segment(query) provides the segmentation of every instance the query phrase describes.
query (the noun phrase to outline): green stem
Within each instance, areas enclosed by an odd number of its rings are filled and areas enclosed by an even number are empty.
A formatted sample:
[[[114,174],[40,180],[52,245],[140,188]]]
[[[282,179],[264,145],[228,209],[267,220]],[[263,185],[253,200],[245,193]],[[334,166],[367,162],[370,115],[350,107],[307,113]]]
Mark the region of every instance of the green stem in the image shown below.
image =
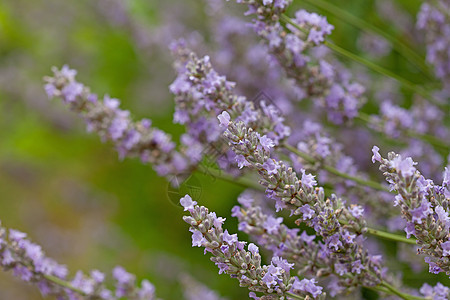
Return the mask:
[[[396,80],[400,83],[405,87],[413,91],[427,99],[432,103],[437,106],[445,110],[447,107],[434,98],[430,93],[419,86],[414,84],[406,79],[378,65],[345,49],[326,40],[325,39],[324,43],[327,47],[345,57],[364,65],[370,69],[376,72]],[[304,29],[299,26],[299,25],[286,15],[282,14],[281,19],[287,23],[304,32]]]
[[[337,176],[350,180],[359,184],[365,186],[381,191],[390,192],[389,189],[377,182],[369,180],[365,180],[359,177],[353,176],[339,171],[333,167],[327,165],[321,164],[322,168],[327,171]],[[309,162],[310,163],[315,163],[319,162],[309,155],[288,144],[284,144],[285,148],[290,151]]]
[[[87,295],[81,290],[72,286],[70,283],[59,278],[51,275],[47,275],[43,274],[42,276],[46,279],[60,286],[64,287],[73,291],[83,296]]]
[[[401,298],[407,300],[426,300],[426,298],[415,296],[410,294],[404,293],[400,291],[395,287],[385,281],[381,281],[377,286],[365,286],[365,287],[375,291],[377,291],[392,295],[396,295]],[[370,270],[369,273],[370,273],[375,276]]]
[[[421,70],[428,77],[433,78],[433,75],[431,75],[428,67],[425,63],[424,58],[419,55],[412,49],[407,45],[401,41],[397,38],[391,35],[387,32],[342,9],[335,5],[329,2],[322,0],[301,0],[309,4],[322,9],[328,13],[336,16],[342,20],[356,27],[363,31],[381,36],[387,40],[392,44],[394,49],[406,59],[408,60]]]
[[[383,281],[383,282],[380,283],[380,285],[390,291],[392,292],[390,293],[396,295],[399,297],[403,299],[410,300],[426,300],[426,298],[416,296],[404,293],[400,291],[393,286],[388,283]]]
[[[378,285],[369,287],[370,286],[364,286],[366,287],[373,290],[382,292],[387,294],[396,295],[401,298],[407,300],[424,300],[427,298],[424,298],[404,293],[398,290],[398,289],[387,282],[383,280],[381,280],[381,281]],[[376,276],[372,271],[368,270],[369,273],[376,277]]]
[[[367,126],[370,124],[371,120],[371,119],[370,115],[363,112],[359,112],[357,117],[355,117],[366,123],[366,127]]]
[[[407,239],[406,237],[391,233],[378,230],[370,228],[367,228],[367,233],[381,238],[389,240],[394,241],[411,244],[416,245],[416,240],[414,239]]]
[[[242,177],[234,178],[236,177],[231,176],[220,170],[212,167],[207,167],[203,165],[199,165],[197,169],[200,172],[206,175],[208,175],[214,178],[217,178],[230,183],[238,185],[245,188],[252,188],[252,189],[264,192],[265,191],[264,187],[259,184],[248,178]]]
[[[364,286],[365,288],[378,292],[382,292],[388,294],[390,294],[390,291],[383,287],[379,286]]]
[[[304,298],[294,294],[290,292],[286,292],[286,296],[287,295],[291,297],[296,299],[300,299],[304,300]]]

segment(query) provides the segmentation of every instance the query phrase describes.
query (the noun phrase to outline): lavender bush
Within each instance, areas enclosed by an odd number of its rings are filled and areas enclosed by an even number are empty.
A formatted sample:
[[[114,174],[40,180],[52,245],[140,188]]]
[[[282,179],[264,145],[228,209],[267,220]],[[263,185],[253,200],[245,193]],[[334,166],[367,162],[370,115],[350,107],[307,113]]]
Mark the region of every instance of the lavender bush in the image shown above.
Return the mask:
[[[83,120],[88,131],[116,149],[119,160],[134,156],[167,181],[170,192],[177,191],[178,209],[184,213],[185,236],[191,231],[192,247],[200,247],[217,267],[219,274],[228,274],[250,299],[450,299],[450,214],[450,3],[444,0],[426,1],[418,8],[415,32],[408,14],[397,7],[403,17],[394,23],[400,33],[389,31],[325,0],[305,2],[321,10],[324,15],[300,8],[291,0],[204,0],[201,5],[205,18],[205,32],[189,32],[183,24],[183,12],[176,12],[180,17],[152,30],[121,0],[103,0],[95,10],[112,24],[128,34],[139,59],[148,64],[154,54],[162,60],[171,60],[175,74],[168,90],[174,99],[173,123],[183,126],[183,132],[167,133],[148,118],[137,120],[119,99],[93,91],[77,78],[77,71],[66,65],[52,68],[52,74],[44,78],[44,90],[49,99],[57,99]],[[0,266],[20,280],[35,285],[42,295],[62,299],[157,299],[158,286],[145,279],[138,285],[136,276],[119,267],[113,268],[114,289],[101,271],[69,272],[67,267],[46,256],[40,246],[30,241],[25,233],[0,226]],[[226,219],[209,210],[220,193],[218,188],[207,200],[199,194],[201,187],[189,184],[189,177],[205,175],[220,187],[221,180],[240,187],[241,195],[228,199],[227,207],[233,207],[226,216],[236,218],[238,235]],[[162,282],[175,281],[183,286],[185,299],[223,299],[219,293],[196,281],[196,267],[189,267],[192,274],[179,276],[177,269],[164,266],[168,273]],[[344,21],[358,29],[357,52],[332,40]],[[379,61],[397,59],[406,67],[394,70]],[[414,282],[408,281],[408,270],[419,272],[427,265],[430,274],[420,273]],[[379,2],[377,9],[387,14],[394,10]],[[337,24],[331,24],[325,15],[334,17]],[[418,47],[421,42],[425,45],[424,57]],[[167,224],[182,224],[180,218]],[[379,150],[389,152],[384,159]],[[379,172],[373,163],[379,163]]]

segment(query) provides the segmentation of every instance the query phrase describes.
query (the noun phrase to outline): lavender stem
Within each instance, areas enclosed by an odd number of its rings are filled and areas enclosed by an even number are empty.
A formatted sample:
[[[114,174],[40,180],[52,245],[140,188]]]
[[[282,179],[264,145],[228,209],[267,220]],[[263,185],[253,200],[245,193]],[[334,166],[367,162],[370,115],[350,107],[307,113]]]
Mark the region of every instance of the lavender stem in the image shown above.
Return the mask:
[[[415,296],[410,294],[406,294],[397,290],[395,287],[386,282],[381,282],[380,285],[384,287],[392,293],[398,296],[403,299],[419,300],[423,300],[427,298]]]
[[[374,181],[361,179],[360,177],[356,177],[339,171],[333,167],[325,165],[322,165],[322,168],[327,171],[337,176],[347,179],[351,180],[361,185],[373,188],[374,189],[382,191],[389,192],[389,189],[382,185]],[[313,158],[307,154],[290,145],[284,143],[284,147],[288,150],[292,152],[311,163],[317,163],[317,161]]]
[[[52,282],[60,286],[64,287],[73,291],[83,296],[86,296],[86,294],[81,290],[71,285],[70,283],[55,276],[44,274],[43,277]]]
[[[367,228],[367,233],[384,239],[401,242],[404,243],[416,245],[416,240],[411,238],[412,239],[408,239],[403,236],[402,236],[395,234],[374,229],[371,228]]]

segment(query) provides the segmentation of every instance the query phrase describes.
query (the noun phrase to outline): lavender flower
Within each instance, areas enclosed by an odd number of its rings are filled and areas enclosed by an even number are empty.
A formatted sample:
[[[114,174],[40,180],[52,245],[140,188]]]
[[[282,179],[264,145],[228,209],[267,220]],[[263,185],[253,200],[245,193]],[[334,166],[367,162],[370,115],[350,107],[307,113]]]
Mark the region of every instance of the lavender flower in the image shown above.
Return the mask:
[[[434,66],[436,76],[442,80],[446,88],[450,89],[450,54],[448,50],[450,46],[450,16],[448,13],[450,10],[450,5],[448,1],[439,0],[435,1],[427,1],[422,4],[420,11],[417,17],[417,28],[424,31],[427,45],[427,61]]]
[[[403,136],[408,136],[408,132],[411,131],[420,134],[424,134],[435,135],[444,139],[449,137],[450,134],[449,129],[442,125],[445,114],[437,107],[431,104],[417,101],[410,109],[405,109],[393,104],[389,101],[384,101],[380,108],[380,116],[372,116],[370,122],[372,127],[378,131],[382,132],[393,138],[400,138]]]
[[[176,96],[176,109],[175,116],[180,115],[186,116],[184,124],[188,127],[189,133],[198,144],[217,143],[219,149],[220,143],[218,134],[228,126],[230,117],[241,120],[249,126],[265,135],[260,136],[262,147],[270,148],[284,140],[290,133],[290,129],[283,124],[284,119],[272,105],[267,106],[263,103],[260,109],[254,107],[252,103],[241,97],[234,94],[234,83],[227,81],[225,77],[220,75],[212,68],[209,57],[199,58],[180,41],[172,46],[172,50],[177,58],[175,65],[179,75],[171,86],[171,90]],[[342,154],[342,147],[333,140],[316,132],[308,134],[309,145],[302,144],[302,151],[309,153],[317,153],[316,160],[327,165],[336,166],[340,171],[352,175],[356,175],[356,170],[351,158]],[[238,162],[238,167],[241,168],[249,163],[240,155],[231,155],[232,160],[230,163]],[[267,160],[264,164],[271,173],[277,172],[278,164],[272,160]],[[347,179],[331,183],[342,185],[342,188],[356,185]],[[368,198],[368,192],[359,190],[355,198]],[[213,114],[219,114],[219,124],[211,120]],[[322,165],[317,164],[307,169],[316,171]],[[378,203],[378,195],[373,197]],[[383,220],[386,218],[379,218],[373,217],[378,220]],[[376,209],[381,207],[378,205],[373,205]]]
[[[297,11],[293,20],[299,28],[287,24],[290,33],[285,32],[279,21],[282,14],[291,1],[283,1],[282,5],[265,7],[262,2],[250,0],[236,2],[248,5],[249,9],[247,13],[256,15],[257,19],[253,21],[254,28],[258,35],[264,39],[268,46],[269,50],[289,77],[294,79],[297,85],[302,91],[305,98],[311,98],[316,103],[327,109],[329,120],[337,124],[353,119],[357,114],[358,110],[365,101],[363,97],[364,90],[363,86],[356,83],[349,82],[347,78],[343,78],[338,75],[342,72],[331,64],[311,54],[325,39],[331,32],[334,27],[327,22],[326,18],[314,13],[309,13],[304,10]]]
[[[362,284],[368,286],[376,285],[382,281],[381,267],[379,261],[370,256],[361,244],[362,240],[362,234],[365,230],[365,224],[359,212],[354,217],[355,210],[343,205],[342,200],[333,195],[326,200],[323,188],[316,188],[310,176],[305,176],[305,183],[298,179],[296,173],[282,161],[274,161],[269,152],[259,145],[259,134],[251,129],[247,128],[243,122],[231,121],[224,134],[236,155],[243,155],[251,168],[257,171],[261,178],[260,183],[266,187],[266,195],[270,198],[275,200],[277,209],[285,208],[290,209],[292,214],[301,217],[295,222],[299,224],[303,221],[323,237],[326,253],[333,253],[340,262],[350,265],[348,271]],[[280,167],[276,172],[267,167],[266,162],[272,160]],[[349,243],[348,237],[355,234],[354,243]],[[359,261],[360,265],[350,267],[355,261]]]
[[[186,117],[183,123],[188,127],[190,134],[201,142],[216,142],[220,137],[222,132],[221,127],[226,127],[231,117],[241,120],[250,126],[257,128],[265,134],[266,143],[273,142],[276,146],[290,134],[290,128],[283,124],[284,120],[279,111],[272,105],[261,103],[261,108],[257,108],[254,104],[242,96],[238,96],[234,93],[235,83],[227,81],[226,77],[218,74],[212,67],[209,56],[198,58],[194,52],[185,47],[183,40],[172,45],[172,51],[176,58],[175,67],[178,73],[177,77],[170,87],[171,91],[175,96],[176,108],[175,116],[182,115]],[[216,117],[221,112],[218,125]],[[202,126],[205,122],[209,126]]]
[[[176,103],[173,121],[186,126],[188,132],[182,135],[180,151],[165,132],[152,127],[149,120],[133,122],[128,111],[119,109],[119,100],[106,96],[102,100],[74,78],[77,72],[65,66],[60,70],[54,69],[54,77],[46,78],[45,90],[50,97],[61,97],[66,104],[85,119],[89,130],[114,143],[121,157],[136,156],[152,164],[159,175],[166,176],[193,171],[203,158],[205,145],[219,148],[222,156],[215,162],[223,169],[239,174],[244,167],[258,173],[267,197],[274,201],[277,211],[286,208],[297,218],[296,225],[304,223],[316,232],[313,236],[286,226],[282,218],[261,209],[250,197],[240,197],[231,214],[239,218],[239,230],[246,232],[254,242],[247,245],[223,227],[224,220],[186,195],[179,202],[190,215],[183,218],[190,226],[193,247],[204,247],[218,267],[219,271],[239,280],[241,286],[248,287],[252,299],[326,298],[322,284],[329,295],[348,294],[360,286],[387,291],[390,287],[379,255],[370,255],[367,247],[363,245],[366,222],[375,220],[377,224],[390,225],[393,230],[404,227],[408,238],[415,235],[432,273],[450,272],[448,266],[450,253],[448,200],[450,193],[450,173],[446,169],[442,186],[436,185],[418,173],[415,161],[390,154],[389,161],[381,157],[378,147],[374,147],[372,161],[379,161],[392,189],[399,192],[393,200],[390,194],[358,186],[348,177],[369,178],[360,169],[353,158],[344,154],[344,146],[317,124],[303,120],[303,128],[291,131],[298,149],[306,155],[289,154],[293,168],[284,159],[283,146],[291,134],[285,118],[275,106],[263,101],[255,103],[236,93],[237,87],[229,78],[259,91],[281,75],[277,67],[282,67],[299,99],[310,98],[319,109],[325,108],[329,120],[336,124],[347,123],[354,118],[365,101],[365,87],[353,81],[344,67],[329,57],[323,44],[333,29],[324,16],[299,10],[292,22],[284,26],[280,21],[292,0],[236,0],[248,6],[247,14],[255,15],[252,27],[266,44],[252,45],[246,41],[245,51],[230,42],[234,37],[245,38],[249,29],[242,30],[242,23],[217,16],[215,40],[222,46],[215,55],[199,57],[181,41],[172,44],[171,49],[176,59],[174,64],[177,76],[170,88]],[[15,274],[25,281],[37,282],[42,292],[69,299],[77,299],[84,296],[102,299],[154,299],[154,287],[145,280],[140,290],[135,287],[136,277],[119,266],[112,271],[117,286],[113,292],[104,288],[105,274],[95,270],[88,275],[78,272],[68,281],[65,269],[42,263],[42,249],[26,240],[26,234],[12,230],[0,243],[0,265],[14,270]],[[394,138],[401,138],[405,133],[428,134],[444,140],[448,137],[448,129],[442,125],[445,115],[435,107],[417,103],[407,110],[386,102],[381,106],[381,117],[372,118],[372,126]],[[439,11],[439,7],[449,8],[446,2],[440,0],[422,6],[419,22],[428,35],[428,60],[436,65],[438,75],[446,84],[448,77],[445,70],[448,53],[444,53],[447,37],[448,13]],[[433,173],[443,160],[418,141],[408,140],[410,147],[403,150],[413,156],[428,156],[425,172]],[[424,296],[439,299],[449,298],[449,289],[439,284],[434,287],[424,285],[420,291]],[[400,223],[395,211],[379,202],[387,199],[402,210],[406,224]],[[256,244],[272,252],[267,265],[261,263],[261,250]],[[300,121],[293,103],[289,103],[286,117],[295,116],[291,122]],[[220,298],[204,288],[193,297]],[[335,194],[328,196],[318,182],[333,186]],[[219,14],[218,5],[210,2],[210,14]],[[234,53],[253,67],[249,72],[246,63],[236,63]],[[285,98],[292,94],[290,90],[274,93]],[[261,81],[251,73],[255,70],[264,73]],[[344,173],[341,179],[329,174]],[[229,144],[230,148],[223,148],[223,139]],[[300,277],[290,276],[291,268]],[[288,99],[275,99],[277,105]],[[233,65],[233,72],[224,71]],[[282,86],[278,81],[275,90]]]
[[[396,202],[401,208],[403,217],[407,223],[405,230],[408,239],[412,236],[416,237],[417,243],[421,248],[417,251],[428,256],[424,259],[430,266],[430,272],[435,273],[445,272],[450,274],[450,265],[448,257],[450,244],[448,231],[450,227],[450,219],[448,210],[449,204],[449,184],[445,179],[441,186],[435,185],[433,181],[429,179],[425,179],[415,167],[416,163],[409,157],[405,158],[390,151],[388,159],[382,158],[375,159],[380,162],[380,169],[393,190],[399,194],[395,198]],[[447,168],[443,178],[447,178]]]
[[[228,76],[226,77],[239,84],[236,86],[237,94],[250,96],[256,95],[252,100],[258,107],[260,101],[270,99],[285,115],[296,112],[295,107],[296,103],[291,100],[300,100],[301,96],[294,83],[283,76],[283,72],[272,60],[264,44],[258,42],[258,38],[254,33],[252,28],[248,26],[246,21],[226,13],[226,6],[220,10],[221,13],[213,16],[213,24],[211,27],[215,30],[212,34],[216,43],[215,47],[218,51],[209,53],[217,71]],[[215,0],[221,2],[224,0]]]
[[[193,232],[193,245],[205,247],[205,253],[209,251],[212,255],[211,259],[219,268],[219,274],[225,273],[239,280],[241,286],[246,287],[251,291],[250,296],[257,299],[255,292],[262,293],[267,297],[272,296],[276,296],[282,299],[290,299],[291,294],[302,297],[311,297],[315,299],[324,299],[325,295],[322,292],[322,288],[316,285],[314,280],[306,281],[300,281],[297,277],[288,275],[293,265],[278,257],[273,257],[270,265],[261,265],[261,257],[256,245],[250,244],[245,251],[245,243],[238,240],[236,234],[229,234],[227,230],[224,231],[215,213],[210,213],[206,207],[195,205],[193,209],[189,206],[184,207],[190,212],[190,216],[184,216],[183,220],[191,226],[189,231]],[[190,198],[187,194],[183,199]]]
[[[97,270],[92,270],[89,275],[85,274],[81,271],[77,272],[71,281],[68,278],[68,271],[66,266],[59,264],[52,259],[47,257],[40,246],[31,242],[25,233],[12,229],[7,230],[6,228],[0,225],[0,265],[5,271],[12,270],[14,275],[24,281],[37,285],[43,296],[51,295],[60,299],[66,299],[70,300],[81,299],[93,299],[116,300],[123,297],[134,300],[150,300],[155,299],[155,289],[153,285],[146,280],[142,281],[141,289],[136,287],[136,283],[135,276],[127,272],[121,267],[116,267],[113,271],[113,276],[116,281],[116,288],[115,293],[104,286],[105,275]]]
[[[183,153],[175,150],[175,144],[166,133],[156,128],[152,128],[150,120],[144,119],[138,122],[134,122],[130,119],[129,112],[119,108],[119,100],[106,95],[102,101],[86,87],[75,81],[76,71],[65,66],[60,70],[53,68],[54,77],[45,77],[46,84],[45,88],[50,98],[59,97],[74,111],[83,117],[87,125],[88,131],[93,131],[99,134],[102,140],[110,140],[114,143],[121,158],[137,156],[145,163],[151,163],[160,176],[167,176],[184,172],[196,165],[199,161],[187,154],[194,145],[190,144],[185,140]]]
[[[284,225],[281,218],[277,218],[277,226],[267,228],[267,223],[272,222],[275,218],[268,213],[264,213],[255,197],[250,202],[248,197],[254,197],[245,193],[237,199],[242,205],[233,207],[233,216],[237,217],[239,221],[239,229],[248,234],[260,245],[266,249],[272,252],[274,256],[280,256],[293,263],[298,275],[317,278],[319,281],[327,277],[331,274],[334,274],[335,281],[332,287],[328,286],[333,295],[350,291],[358,280],[350,271],[351,262],[345,263],[327,249],[329,248],[322,243],[315,241],[316,235],[309,235],[304,231],[300,233],[300,229],[291,229]],[[348,236],[355,237],[355,235],[347,234]]]
[[[261,130],[266,136],[260,137],[266,140],[265,147],[272,147],[272,143],[276,146],[290,135],[290,128],[284,124],[284,118],[273,105],[261,102],[259,109],[244,97],[234,94],[235,83],[228,81],[225,76],[220,75],[213,69],[208,56],[200,58],[185,46],[182,40],[172,45],[172,51],[176,58],[175,65],[178,75],[170,88],[171,92],[175,95],[176,106],[175,110],[174,121],[179,122],[181,114],[183,116],[182,123],[187,127],[190,143],[198,145],[204,145],[218,150],[217,156],[224,159],[218,163],[221,168],[236,173],[231,167],[238,158],[228,149],[223,149],[223,142],[220,138],[223,131],[226,127],[230,116],[237,117],[252,126]],[[218,124],[216,116],[225,109],[228,110],[220,115]],[[191,153],[198,156],[200,151]]]
[[[357,163],[355,159],[344,152],[345,145],[337,141],[335,137],[325,131],[322,125],[308,119],[303,122],[298,123],[298,130],[294,131],[295,135],[290,139],[297,142],[297,149],[299,153],[290,153],[289,158],[291,159],[293,168],[298,174],[303,172],[302,168],[307,172],[317,173],[315,180],[319,181],[322,185],[334,186],[334,191],[344,198],[349,199],[350,203],[358,204],[366,207],[365,216],[367,221],[384,227],[388,221],[398,215],[398,211],[392,209],[385,205],[380,205],[380,201],[385,201],[389,202],[390,196],[382,185],[377,185],[376,192],[373,187],[368,187],[357,183],[353,180],[349,180],[347,176],[336,176],[335,172],[329,171],[331,166],[338,172],[356,178],[361,178],[365,180],[370,180],[369,175],[361,170]]]
[[[425,296],[435,300],[445,300],[450,298],[450,290],[449,288],[444,286],[440,283],[437,283],[435,287],[433,287],[427,284],[424,284],[420,289],[420,293]]]

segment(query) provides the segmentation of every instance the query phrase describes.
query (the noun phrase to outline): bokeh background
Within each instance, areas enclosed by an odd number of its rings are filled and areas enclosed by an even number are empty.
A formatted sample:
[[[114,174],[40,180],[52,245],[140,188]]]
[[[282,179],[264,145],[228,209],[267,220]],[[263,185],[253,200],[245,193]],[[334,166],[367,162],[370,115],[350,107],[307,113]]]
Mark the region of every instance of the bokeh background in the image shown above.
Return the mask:
[[[183,210],[167,198],[167,180],[157,176],[150,166],[145,166],[133,158],[120,161],[112,145],[102,143],[97,136],[86,133],[83,122],[58,101],[48,101],[43,88],[42,77],[51,74],[50,67],[67,64],[78,70],[78,79],[100,95],[107,94],[120,99],[124,108],[130,110],[136,118],[148,117],[158,127],[172,134],[176,141],[184,127],[172,124],[173,100],[167,87],[175,77],[167,47],[171,39],[181,37],[196,41],[205,53],[218,51],[210,25],[222,1],[237,18],[243,19],[240,9],[225,1],[187,0],[64,0],[0,0],[0,218],[3,225],[27,232],[32,239],[42,245],[48,255],[67,265],[71,271],[97,269],[107,273],[116,265],[121,265],[141,279],[147,277],[156,287],[158,296],[165,299],[179,299],[183,297],[184,283],[193,284],[182,274],[188,274],[199,283],[204,283],[228,299],[244,299],[249,293],[228,276],[219,276],[217,268],[199,248],[192,248],[188,227],[182,220]],[[333,2],[383,29],[415,44],[419,52],[424,53],[420,40],[411,34],[421,0],[381,0],[373,1],[341,0]],[[331,37],[336,43],[390,68],[417,82],[421,76],[389,49],[389,44],[376,49],[370,46],[373,38],[362,35],[357,29],[332,16],[327,16],[336,29]],[[227,219],[226,226],[230,231],[236,231],[237,225],[230,212],[242,188],[207,176],[196,175],[202,193],[200,202]],[[18,281],[8,272],[0,274],[0,299],[43,299],[36,288]],[[416,288],[427,273],[410,273],[405,264],[404,282]],[[293,10],[302,7],[302,1],[294,1]],[[392,246],[390,251],[394,258],[400,250]],[[437,281],[438,277],[433,277],[429,282]]]

